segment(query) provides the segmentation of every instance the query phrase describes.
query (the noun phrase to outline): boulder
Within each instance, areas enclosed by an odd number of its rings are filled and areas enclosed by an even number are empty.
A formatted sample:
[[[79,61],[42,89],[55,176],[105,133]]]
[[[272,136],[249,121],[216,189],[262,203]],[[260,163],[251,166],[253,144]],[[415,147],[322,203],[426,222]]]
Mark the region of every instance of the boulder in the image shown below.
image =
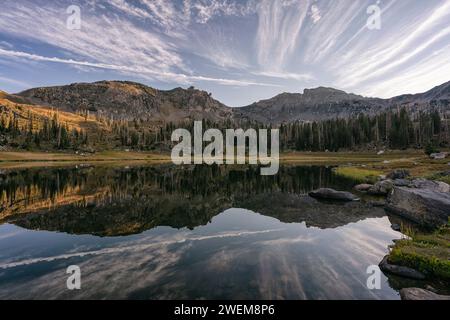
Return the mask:
[[[425,279],[425,275],[418,271],[414,269],[407,267],[403,266],[393,265],[388,262],[388,256],[385,256],[379,265],[380,269],[384,272],[411,279],[419,280],[423,280]]]
[[[439,181],[434,181],[423,179],[416,179],[412,181],[412,187],[420,189],[424,189],[432,191],[441,192],[447,193],[450,192],[450,186],[446,183]]]
[[[397,169],[387,175],[387,178],[392,180],[399,179],[405,179],[410,176],[410,172],[404,169]]]
[[[401,226],[399,224],[393,223],[395,224],[391,224],[391,228],[395,231],[401,231]]]
[[[445,159],[447,157],[447,153],[443,152],[439,152],[441,153],[434,153],[430,154],[430,158],[437,160],[441,159]]]
[[[395,179],[393,182],[395,186],[403,187],[408,186],[412,185],[411,184],[411,181],[406,179]]]
[[[387,209],[410,220],[425,226],[434,228],[447,224],[450,214],[450,193],[435,191],[440,189],[417,188],[395,187],[389,195],[387,201]]]
[[[309,193],[310,196],[314,198],[323,199],[333,200],[346,201],[356,201],[360,199],[356,197],[356,196],[349,192],[341,191],[337,191],[333,189],[327,188],[323,188],[316,190]]]
[[[375,195],[386,195],[393,189],[394,185],[393,181],[391,180],[386,180],[378,182],[368,190],[368,194]]]
[[[374,186],[370,184],[359,184],[354,187],[355,190],[361,192],[366,192],[372,187]]]
[[[400,290],[400,295],[402,300],[450,300],[450,296],[436,294],[436,293],[424,289],[416,288],[405,288]]]

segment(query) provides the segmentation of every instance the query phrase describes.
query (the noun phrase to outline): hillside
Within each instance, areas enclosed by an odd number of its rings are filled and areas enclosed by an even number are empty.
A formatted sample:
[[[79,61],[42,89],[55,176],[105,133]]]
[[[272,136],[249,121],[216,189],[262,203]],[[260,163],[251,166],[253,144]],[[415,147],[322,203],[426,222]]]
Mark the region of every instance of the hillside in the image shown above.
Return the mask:
[[[52,107],[26,103],[26,100],[14,95],[10,95],[2,91],[0,94],[0,114],[3,119],[7,119],[10,117],[14,117],[17,121],[20,128],[27,127],[30,125],[30,119],[33,127],[32,132],[42,127],[43,123],[56,117],[57,117],[59,122],[64,123],[71,130],[85,131],[91,135],[95,135],[102,131],[107,132],[108,128],[103,124],[95,119],[83,117],[83,116],[69,112],[60,111]]]
[[[214,99],[206,92],[191,88],[187,89],[177,88],[168,91],[158,90],[138,83],[117,81],[103,81],[93,83],[78,83],[65,86],[38,88],[27,90],[18,94],[18,96],[26,99],[31,103],[50,106],[72,113],[83,113],[88,112],[107,119],[120,120],[132,120],[137,119],[155,124],[176,123],[192,120],[205,119],[217,122],[232,118],[232,109]]]

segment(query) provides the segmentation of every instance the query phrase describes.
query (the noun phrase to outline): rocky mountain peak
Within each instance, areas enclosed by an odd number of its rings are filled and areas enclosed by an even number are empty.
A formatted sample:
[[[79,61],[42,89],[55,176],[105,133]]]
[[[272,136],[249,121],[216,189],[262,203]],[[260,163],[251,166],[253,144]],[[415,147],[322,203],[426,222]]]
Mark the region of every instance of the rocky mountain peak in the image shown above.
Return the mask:
[[[310,102],[320,104],[322,103],[337,102],[352,100],[363,100],[364,97],[352,94],[347,93],[344,91],[332,88],[324,87],[319,87],[317,88],[309,89],[305,89],[303,95],[303,99]]]

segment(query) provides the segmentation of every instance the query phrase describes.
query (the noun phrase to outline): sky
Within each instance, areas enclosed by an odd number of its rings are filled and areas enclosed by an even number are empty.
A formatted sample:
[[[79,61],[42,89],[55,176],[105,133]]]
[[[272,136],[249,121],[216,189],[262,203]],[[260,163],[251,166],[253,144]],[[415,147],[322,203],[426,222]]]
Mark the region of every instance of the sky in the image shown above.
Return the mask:
[[[6,0],[2,0],[0,15],[0,89],[12,93],[33,87],[105,80],[126,80],[139,82],[160,89],[194,86],[212,93],[213,97],[232,107],[242,106],[285,92],[301,92],[305,89],[321,86],[332,87],[366,96],[386,98],[402,94],[423,92],[450,80],[450,0],[196,0]]]

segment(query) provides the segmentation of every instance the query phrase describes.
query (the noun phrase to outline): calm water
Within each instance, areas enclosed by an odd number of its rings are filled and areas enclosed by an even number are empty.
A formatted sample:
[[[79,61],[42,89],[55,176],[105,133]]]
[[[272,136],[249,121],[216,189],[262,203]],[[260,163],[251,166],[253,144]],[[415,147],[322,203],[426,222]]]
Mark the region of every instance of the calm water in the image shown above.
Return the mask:
[[[124,299],[398,299],[399,295],[387,278],[382,274],[381,290],[369,290],[366,286],[368,265],[378,265],[393,240],[403,236],[390,228],[391,222],[384,210],[365,203],[323,203],[305,196],[307,192],[319,187],[350,189],[354,182],[334,176],[330,167],[282,167],[276,177],[262,177],[256,168],[154,166],[149,167],[116,168],[88,167],[64,169],[32,169],[5,173],[0,178],[0,299],[30,298],[49,299],[99,298]],[[66,268],[71,265],[79,265],[82,273],[82,290],[70,291],[66,289]]]

